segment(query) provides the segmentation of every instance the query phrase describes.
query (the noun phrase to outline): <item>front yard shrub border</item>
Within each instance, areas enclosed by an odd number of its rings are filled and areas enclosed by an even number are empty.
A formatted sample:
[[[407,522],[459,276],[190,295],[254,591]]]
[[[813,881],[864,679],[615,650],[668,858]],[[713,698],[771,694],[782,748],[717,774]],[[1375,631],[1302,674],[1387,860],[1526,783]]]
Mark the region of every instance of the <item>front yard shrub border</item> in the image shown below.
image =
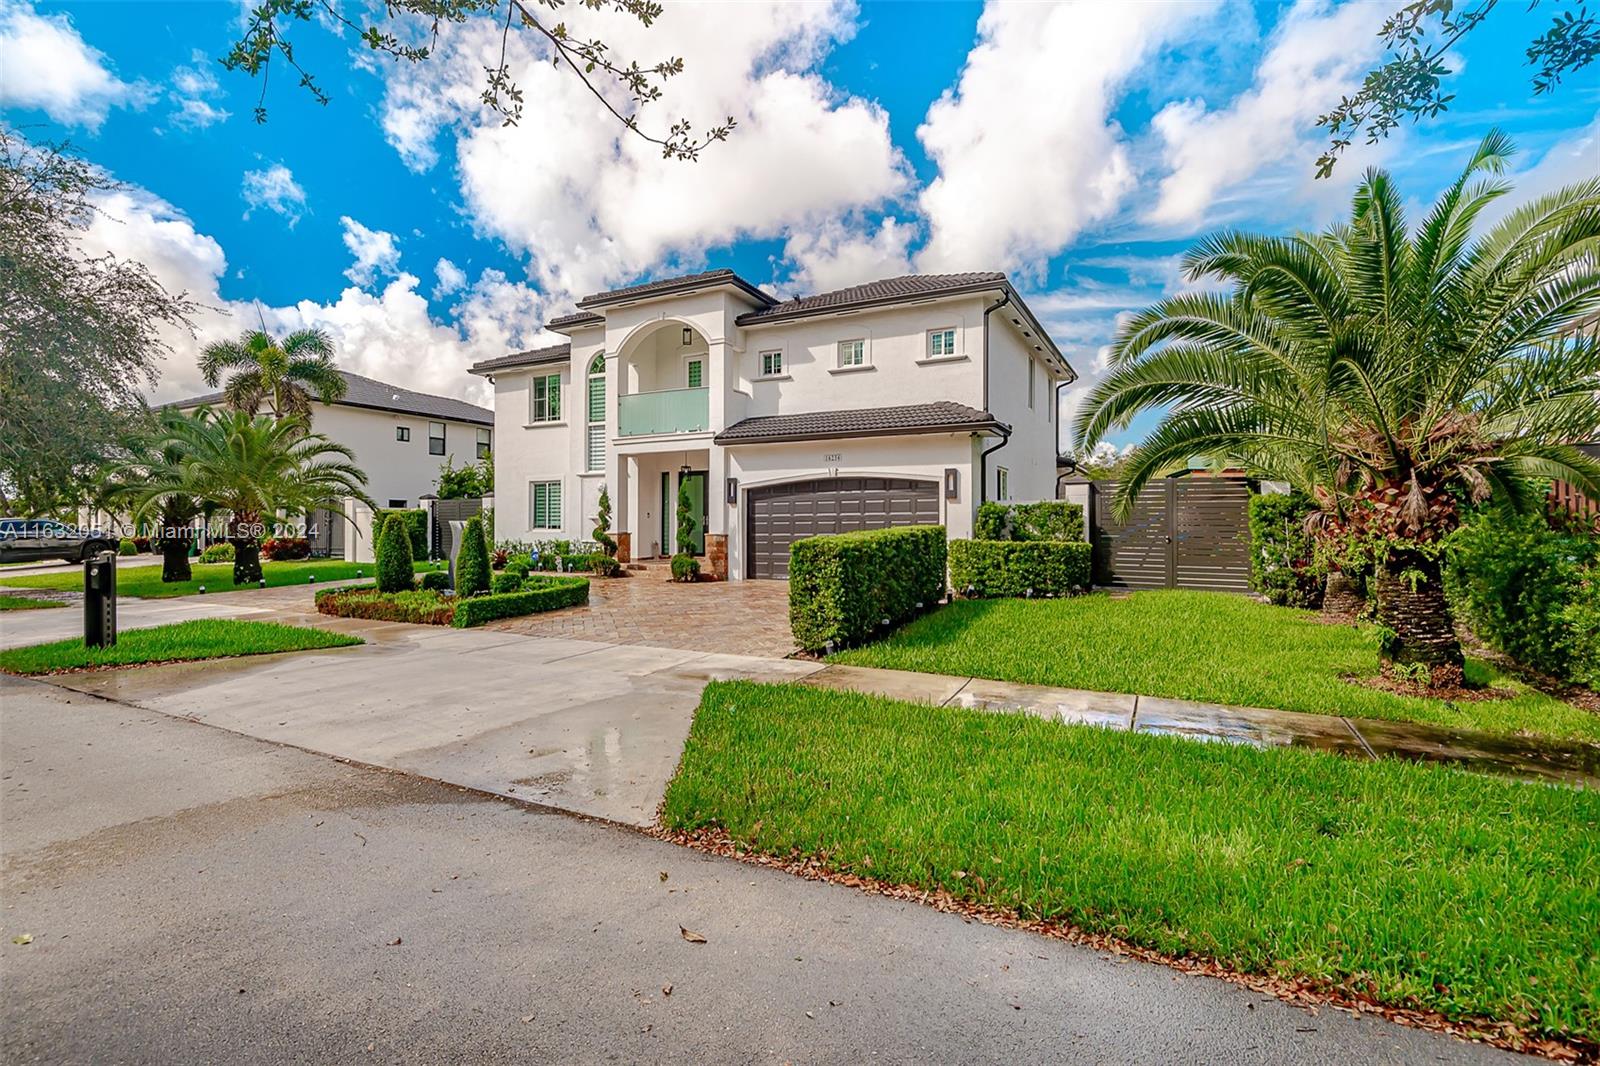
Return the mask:
[[[521,590],[462,598],[448,596],[439,591],[427,588],[383,594],[372,584],[322,590],[314,595],[318,612],[336,616],[437,625],[451,625],[458,628],[474,627],[495,620],[553,610],[588,602],[589,580],[580,577],[532,575]]]
[[[789,598],[791,631],[800,648],[811,651],[860,643],[933,607],[944,596],[947,553],[945,528],[933,524],[808,537],[791,545]]]
[[[1067,501],[1046,501],[1008,504],[990,501],[980,504],[974,528],[974,539],[1010,541],[1083,541],[1085,532],[1083,507]]]
[[[1302,608],[1318,608],[1322,599],[1322,577],[1315,563],[1313,539],[1305,527],[1306,517],[1317,509],[1314,502],[1302,492],[1252,494],[1248,502],[1248,524],[1250,536],[1250,587],[1275,605]]]
[[[1053,597],[1071,595],[1090,586],[1092,547],[1088,542],[975,540],[954,540],[949,543],[951,586],[958,594],[971,597]]]

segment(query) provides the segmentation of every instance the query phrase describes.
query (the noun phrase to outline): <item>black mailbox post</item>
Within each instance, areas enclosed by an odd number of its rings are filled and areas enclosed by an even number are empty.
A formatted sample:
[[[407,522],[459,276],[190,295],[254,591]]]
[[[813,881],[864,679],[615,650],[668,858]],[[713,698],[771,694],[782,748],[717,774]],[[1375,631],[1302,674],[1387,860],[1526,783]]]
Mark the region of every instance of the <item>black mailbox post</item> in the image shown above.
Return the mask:
[[[110,551],[99,553],[85,561],[85,617],[85,646],[90,647],[110,647],[117,643],[116,604],[116,554]]]

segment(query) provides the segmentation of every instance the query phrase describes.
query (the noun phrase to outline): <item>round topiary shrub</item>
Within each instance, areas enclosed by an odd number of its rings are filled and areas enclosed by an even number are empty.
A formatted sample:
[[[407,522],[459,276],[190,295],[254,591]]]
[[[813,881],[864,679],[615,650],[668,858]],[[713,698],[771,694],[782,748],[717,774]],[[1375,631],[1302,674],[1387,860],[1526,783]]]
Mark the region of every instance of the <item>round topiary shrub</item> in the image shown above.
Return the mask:
[[[700,568],[698,561],[691,555],[680,553],[671,558],[671,572],[673,581],[684,583],[693,582],[698,579]]]
[[[458,596],[471,596],[490,591],[490,570],[489,551],[485,537],[483,524],[480,517],[474,517],[468,521],[463,531],[463,540],[457,562],[456,573],[456,589]]]
[[[525,581],[525,577],[509,571],[505,571],[494,575],[491,582],[491,591],[496,594],[505,594],[520,591]]]
[[[233,562],[235,554],[234,545],[224,542],[211,545],[204,550],[201,555],[201,562],[206,563]]]
[[[397,516],[391,515],[384,522],[376,538],[376,580],[379,591],[389,593],[408,591],[414,587],[413,559],[409,532],[404,522]]]
[[[138,550],[133,540],[126,538],[120,540],[119,551],[119,555],[124,556],[132,556],[137,554]]]
[[[421,577],[421,588],[425,590],[443,592],[450,590],[450,580],[447,571],[426,571]]]
[[[598,554],[591,558],[590,570],[595,576],[604,577],[615,577],[622,573],[622,565],[614,556]]]

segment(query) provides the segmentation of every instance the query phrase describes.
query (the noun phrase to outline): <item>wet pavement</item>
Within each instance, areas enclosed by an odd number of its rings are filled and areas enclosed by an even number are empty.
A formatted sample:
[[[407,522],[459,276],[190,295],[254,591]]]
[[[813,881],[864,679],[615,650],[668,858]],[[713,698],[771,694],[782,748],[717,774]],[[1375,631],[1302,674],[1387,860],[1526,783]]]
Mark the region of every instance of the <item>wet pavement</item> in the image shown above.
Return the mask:
[[[1516,737],[1407,722],[1352,718],[1019,684],[983,679],[832,664],[802,679],[805,684],[907,700],[991,711],[1026,713],[1049,720],[1181,737],[1198,741],[1247,744],[1259,747],[1303,747],[1360,759],[1391,757],[1600,789],[1600,745]]]

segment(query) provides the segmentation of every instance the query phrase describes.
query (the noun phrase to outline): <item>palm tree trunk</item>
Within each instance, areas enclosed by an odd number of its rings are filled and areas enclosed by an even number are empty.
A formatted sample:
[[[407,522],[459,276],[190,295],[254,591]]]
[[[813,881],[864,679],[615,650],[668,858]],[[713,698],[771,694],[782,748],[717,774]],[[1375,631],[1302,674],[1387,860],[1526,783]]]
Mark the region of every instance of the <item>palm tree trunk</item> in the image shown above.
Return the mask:
[[[185,582],[192,579],[192,573],[189,557],[192,541],[186,537],[164,536],[160,541],[163,560],[162,582],[166,583],[175,582]]]
[[[1446,598],[1440,562],[1416,551],[1393,551],[1379,564],[1375,576],[1378,621],[1393,635],[1385,638],[1384,658],[1391,662],[1408,666],[1421,663],[1431,671],[1431,685],[1459,685],[1462,681],[1463,655]]]
[[[1349,575],[1339,570],[1333,570],[1327,575],[1322,605],[1322,614],[1325,621],[1344,623],[1352,622],[1359,616],[1365,605],[1365,601],[1361,595],[1355,582]]]
[[[254,516],[236,517],[230,524],[228,541],[234,546],[233,583],[237,585],[259,582],[262,578],[260,558],[260,542],[256,535]]]

